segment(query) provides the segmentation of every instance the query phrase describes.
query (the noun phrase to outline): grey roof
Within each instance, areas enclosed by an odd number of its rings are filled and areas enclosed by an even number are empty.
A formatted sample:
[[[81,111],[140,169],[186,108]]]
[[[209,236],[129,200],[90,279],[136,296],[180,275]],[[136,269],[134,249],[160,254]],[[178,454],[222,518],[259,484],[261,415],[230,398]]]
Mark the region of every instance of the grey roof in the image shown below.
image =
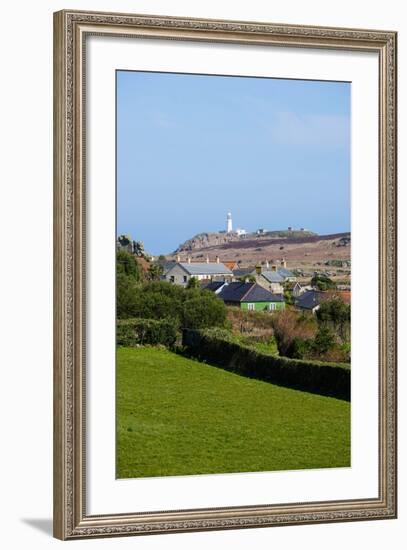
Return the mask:
[[[253,266],[248,266],[250,267],[242,268],[238,268],[233,270],[233,275],[236,277],[242,277],[250,275],[255,273],[256,271],[255,267]]]
[[[278,273],[284,278],[288,278],[296,276],[294,274],[294,273],[289,270],[285,268],[278,268]]]
[[[281,302],[285,299],[280,295],[273,294],[256,283],[232,282],[233,283],[226,284],[218,294],[218,297],[227,302]]]
[[[156,264],[162,267],[163,271],[164,274],[168,272],[171,268],[175,266],[177,262],[175,261],[157,261]]]
[[[215,292],[225,284],[225,282],[223,281],[214,281],[207,283],[206,280],[202,286],[202,288],[205,290],[209,290]]]
[[[284,281],[284,277],[276,271],[263,271],[262,274],[268,282],[273,283],[280,283]]]
[[[190,263],[186,262],[181,262],[177,265],[179,265],[186,271],[191,275],[232,275],[232,271],[227,268],[223,263],[211,262],[213,263],[199,262],[194,262]]]
[[[262,301],[271,302],[284,302],[284,298],[282,294],[274,294],[265,289],[257,284],[253,284],[252,289],[247,293],[242,301],[245,302],[264,302]]]
[[[313,290],[309,290],[304,293],[295,300],[295,306],[304,309],[312,310],[322,302],[322,293],[318,291]]]

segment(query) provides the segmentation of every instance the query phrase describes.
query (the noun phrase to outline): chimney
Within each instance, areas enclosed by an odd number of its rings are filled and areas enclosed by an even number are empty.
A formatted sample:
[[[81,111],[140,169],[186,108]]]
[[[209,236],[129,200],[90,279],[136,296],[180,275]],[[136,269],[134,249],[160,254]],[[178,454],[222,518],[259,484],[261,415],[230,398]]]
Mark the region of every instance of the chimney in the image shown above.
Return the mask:
[[[265,265],[266,265],[266,269],[269,270],[270,265],[268,260],[266,260]]]
[[[218,263],[219,265],[220,261],[219,256],[216,256],[216,263]]]
[[[275,272],[276,270],[277,272],[277,266],[276,265],[272,265],[271,268],[271,270]]]
[[[256,265],[255,269],[257,274],[261,274],[261,265]]]
[[[187,263],[190,264],[191,262],[191,256],[188,255],[187,259]]]
[[[282,258],[281,262],[281,266],[284,268],[286,268],[286,262],[285,258]]]
[[[206,263],[210,264],[208,263],[210,263],[208,254],[206,257]]]
[[[181,258],[179,254],[177,254],[176,259],[177,262],[179,263],[181,260]]]

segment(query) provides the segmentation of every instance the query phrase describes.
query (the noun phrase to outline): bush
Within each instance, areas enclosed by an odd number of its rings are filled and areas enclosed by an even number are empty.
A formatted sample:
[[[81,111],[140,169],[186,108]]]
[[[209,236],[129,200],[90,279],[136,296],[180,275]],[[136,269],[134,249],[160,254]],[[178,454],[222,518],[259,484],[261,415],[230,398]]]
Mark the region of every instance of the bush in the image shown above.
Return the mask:
[[[267,312],[261,311],[247,311],[236,308],[227,308],[227,316],[230,326],[234,333],[239,333],[246,336],[255,337],[266,339],[270,339],[274,336],[273,321],[273,315],[271,315]]]
[[[296,337],[292,342],[287,352],[287,356],[291,358],[300,359],[306,359],[310,357],[313,352],[313,341],[309,339],[304,339]]]
[[[313,347],[315,351],[318,355],[324,355],[335,347],[336,342],[335,335],[328,327],[320,327],[316,335],[313,343]]]
[[[188,289],[163,281],[155,281],[143,284],[137,283],[129,277],[119,273],[117,280],[117,317],[121,319],[132,318],[154,319],[159,320],[166,318],[174,319],[178,324],[188,328],[202,328],[210,326],[225,326],[227,311],[225,304],[211,292],[195,288]]]
[[[141,279],[140,269],[134,256],[128,252],[122,251],[118,251],[116,257],[116,270],[118,275],[121,274],[127,275],[137,281],[140,281]]]
[[[350,369],[348,365],[322,362],[314,360],[307,360],[293,359],[260,352],[253,347],[240,344],[223,338],[220,332],[218,337],[211,331],[183,330],[183,345],[187,354],[216,365],[241,375],[304,391],[330,396],[350,401]]]
[[[204,295],[200,294],[186,300],[183,306],[183,318],[182,323],[184,328],[194,328],[221,327],[225,324],[227,313],[226,307],[223,301],[222,301],[213,294],[205,293]]]
[[[315,317],[312,315],[302,313],[292,310],[283,310],[273,315],[272,320],[274,329],[274,333],[277,343],[280,355],[286,356],[290,356],[290,349],[292,348],[294,340],[306,340],[313,339],[317,333],[318,327]]]
[[[182,314],[182,305],[184,297],[184,289],[166,282],[152,282],[144,284],[136,284],[128,277],[118,275],[117,282],[117,317],[122,319],[138,317],[148,319],[154,319],[173,318],[180,322]]]
[[[339,297],[335,297],[321,303],[316,313],[317,318],[321,325],[332,328],[340,337],[344,341],[348,339],[350,334],[351,306],[347,304]]]
[[[122,273],[118,273],[116,284],[116,314],[118,319],[130,318],[135,316],[138,308],[138,295],[140,286],[135,279]]]
[[[148,345],[156,345],[160,344],[171,348],[175,344],[179,327],[176,321],[172,319],[152,320],[154,319],[126,319],[126,320],[117,320],[116,344],[123,346]]]
[[[336,284],[327,276],[322,274],[316,274],[311,280],[311,285],[321,291],[325,291],[329,289],[334,289],[336,288]]]

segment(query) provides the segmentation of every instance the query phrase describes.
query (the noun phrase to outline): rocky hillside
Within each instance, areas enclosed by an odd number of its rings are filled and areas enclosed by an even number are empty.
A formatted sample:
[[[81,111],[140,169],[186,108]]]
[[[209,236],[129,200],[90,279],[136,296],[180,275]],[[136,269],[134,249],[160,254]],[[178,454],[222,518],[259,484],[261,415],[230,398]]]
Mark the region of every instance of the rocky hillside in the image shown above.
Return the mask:
[[[283,239],[291,239],[313,237],[317,237],[317,234],[310,231],[302,230],[295,230],[291,231],[285,230],[275,231],[266,231],[259,233],[250,233],[238,236],[235,232],[228,233],[222,232],[200,233],[189,239],[180,245],[173,254],[179,254],[187,252],[192,252],[210,247],[217,247],[221,245],[226,245],[232,243],[232,246],[256,246],[268,240]]]
[[[219,256],[220,261],[234,261],[241,267],[259,264],[278,263],[285,259],[288,268],[307,271],[311,273],[315,270],[325,270],[332,271],[332,275],[348,278],[350,274],[351,248],[351,233],[341,233],[326,235],[318,235],[313,233],[295,232],[274,232],[260,235],[247,235],[239,238],[236,234],[229,235],[225,233],[206,233],[198,235],[182,244],[173,255],[168,255],[166,259],[174,259],[178,257],[185,262],[188,256],[194,261],[205,261],[207,257],[212,262]]]

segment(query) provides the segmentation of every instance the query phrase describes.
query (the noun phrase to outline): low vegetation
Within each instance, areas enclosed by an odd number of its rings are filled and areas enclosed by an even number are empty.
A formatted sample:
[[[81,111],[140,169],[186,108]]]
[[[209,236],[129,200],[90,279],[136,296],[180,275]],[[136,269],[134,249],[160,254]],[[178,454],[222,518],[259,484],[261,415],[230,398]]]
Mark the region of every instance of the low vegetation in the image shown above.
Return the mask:
[[[117,348],[117,476],[121,478],[283,470],[342,467],[350,467],[350,404],[344,401],[289,389],[234,374],[175,354],[165,349],[144,347],[140,348]]]
[[[331,289],[335,289],[336,287],[336,283],[332,281],[329,277],[323,274],[318,274],[313,276],[311,280],[311,286],[321,291],[325,291]]]
[[[117,291],[116,310],[118,319],[132,319],[136,318],[157,320],[170,319],[180,327],[197,328],[203,328],[211,326],[225,326],[227,314],[227,309],[224,303],[217,298],[215,294],[195,286],[185,288],[163,281],[156,281],[152,279],[142,282],[139,268],[135,259],[129,254],[125,252],[119,252],[117,266]]]
[[[121,346],[156,345],[161,345],[169,347],[173,347],[176,343],[179,327],[177,322],[171,319],[163,319],[159,320],[149,319],[126,319],[117,321],[117,332],[116,345]]]

